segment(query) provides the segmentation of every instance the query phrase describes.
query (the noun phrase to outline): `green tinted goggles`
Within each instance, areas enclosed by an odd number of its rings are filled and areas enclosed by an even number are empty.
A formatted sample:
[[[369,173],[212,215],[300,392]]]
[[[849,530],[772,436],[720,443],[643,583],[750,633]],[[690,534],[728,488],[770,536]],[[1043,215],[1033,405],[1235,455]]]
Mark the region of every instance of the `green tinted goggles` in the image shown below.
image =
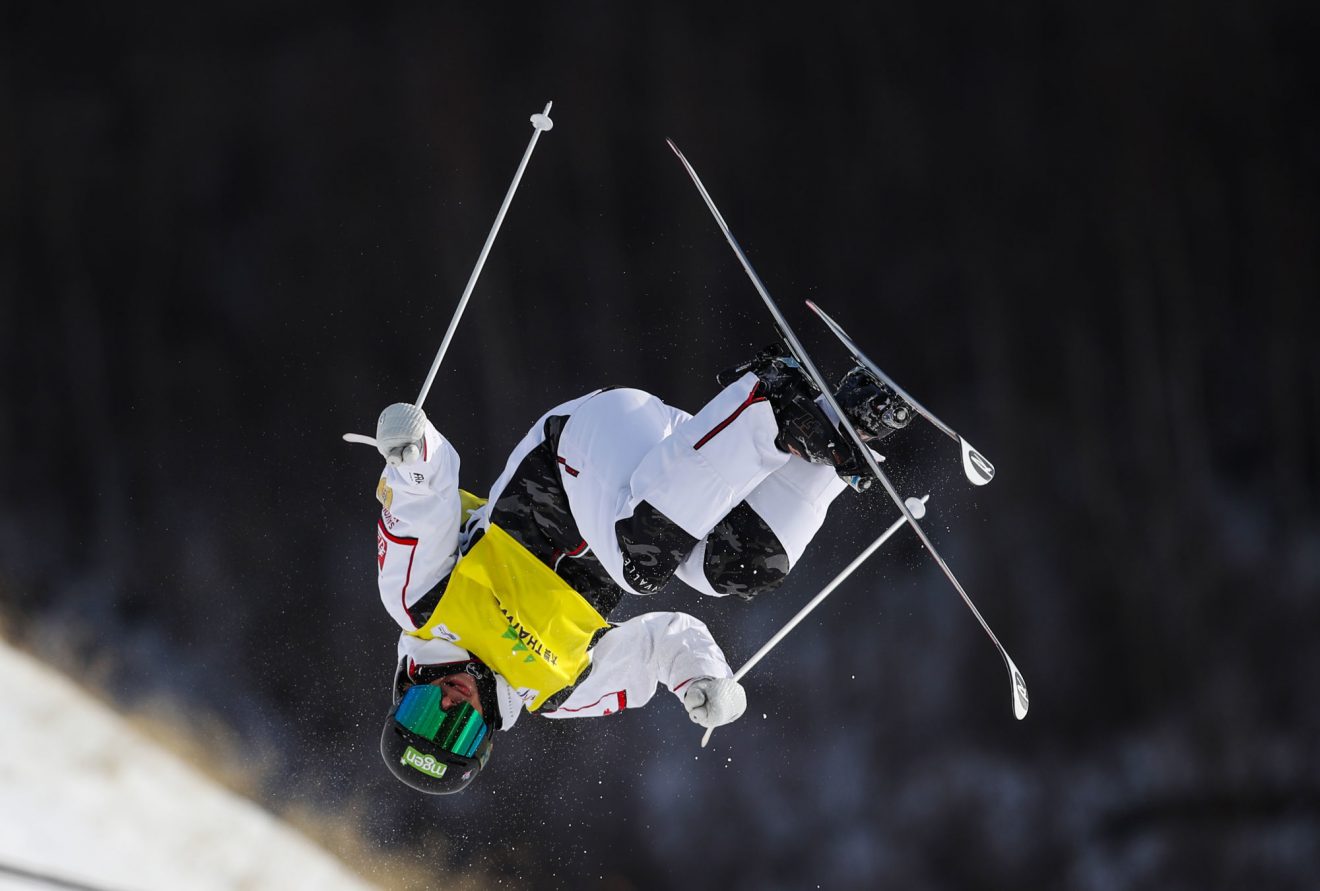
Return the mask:
[[[464,702],[447,710],[442,708],[443,691],[437,686],[418,684],[405,691],[395,709],[394,720],[411,733],[433,743],[437,750],[464,758],[474,758],[489,733],[489,728],[482,716],[470,703]]]

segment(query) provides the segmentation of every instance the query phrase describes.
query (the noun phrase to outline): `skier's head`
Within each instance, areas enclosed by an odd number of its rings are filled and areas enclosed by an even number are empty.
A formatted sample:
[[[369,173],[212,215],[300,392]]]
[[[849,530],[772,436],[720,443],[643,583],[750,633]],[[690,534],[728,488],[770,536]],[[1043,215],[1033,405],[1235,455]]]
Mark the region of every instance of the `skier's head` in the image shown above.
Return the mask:
[[[395,687],[395,701],[386,718],[381,737],[381,754],[391,774],[410,787],[431,794],[451,794],[465,789],[487,763],[493,746],[493,732],[500,724],[492,673],[478,660],[463,663],[429,667],[431,680],[413,678],[429,669],[400,670]]]

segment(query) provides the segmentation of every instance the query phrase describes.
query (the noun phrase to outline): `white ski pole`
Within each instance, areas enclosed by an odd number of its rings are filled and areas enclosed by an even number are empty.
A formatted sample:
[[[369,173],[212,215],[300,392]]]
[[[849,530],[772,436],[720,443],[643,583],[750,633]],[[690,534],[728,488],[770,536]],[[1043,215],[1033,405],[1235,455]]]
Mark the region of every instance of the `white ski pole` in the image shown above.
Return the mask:
[[[733,680],[739,681],[817,606],[908,521],[906,517],[900,517],[829,583],[734,673]],[[912,497],[907,499],[906,504],[913,517],[924,517],[926,510],[925,505],[930,496],[926,495],[919,499]],[[713,726],[707,729],[701,740],[701,747],[706,747],[714,730]]]
[[[549,114],[553,103],[548,101],[542,113],[532,115],[530,119],[534,129],[533,134],[488,236],[426,379],[414,404],[420,408],[425,400],[478,278],[540,135],[554,126]]]
[[[534,131],[485,242],[436,355],[414,404],[419,408],[423,405],[451,341],[519,184],[541,133],[552,129],[553,122],[549,115],[553,102],[547,102],[543,111],[530,117]],[[375,445],[375,438],[365,435],[348,433],[342,437],[347,441]]]

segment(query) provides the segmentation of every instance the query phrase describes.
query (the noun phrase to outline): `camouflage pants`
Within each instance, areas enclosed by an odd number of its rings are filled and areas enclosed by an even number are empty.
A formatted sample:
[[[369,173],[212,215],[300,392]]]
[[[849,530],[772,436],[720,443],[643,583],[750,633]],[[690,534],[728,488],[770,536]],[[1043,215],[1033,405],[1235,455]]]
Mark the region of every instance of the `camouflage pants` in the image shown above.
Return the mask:
[[[552,416],[546,419],[543,431],[545,439],[524,457],[491,510],[490,520],[510,534],[579,593],[603,616],[607,618],[623,596],[623,590],[616,585],[583,538],[573,517],[561,478],[557,455],[559,438],[568,416]]]
[[[721,520],[704,540],[703,573],[718,594],[734,594],[746,601],[781,584],[789,571],[789,558],[779,540],[765,522],[746,502],[741,502]],[[631,517],[619,521],[615,527],[624,560],[624,575],[635,589],[649,593],[660,589],[701,542],[683,530],[648,503],[644,501]]]
[[[572,515],[560,475],[557,458],[559,438],[567,416],[552,416],[545,421],[545,440],[525,456],[493,508],[490,518],[550,567],[607,618],[624,594],[586,545]],[[703,572],[716,593],[734,594],[745,600],[778,586],[788,574],[789,559],[781,543],[762,518],[745,502],[738,504],[704,539]],[[637,591],[652,593],[663,587],[700,542],[644,501],[632,515],[615,524],[627,580]]]

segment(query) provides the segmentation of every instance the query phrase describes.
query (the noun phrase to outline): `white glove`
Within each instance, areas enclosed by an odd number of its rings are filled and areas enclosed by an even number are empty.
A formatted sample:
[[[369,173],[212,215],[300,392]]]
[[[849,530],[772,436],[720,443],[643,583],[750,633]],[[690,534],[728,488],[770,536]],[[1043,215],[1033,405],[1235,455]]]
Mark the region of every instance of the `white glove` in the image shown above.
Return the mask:
[[[704,677],[692,681],[684,695],[683,702],[693,722],[708,728],[718,727],[738,719],[746,709],[746,695],[741,685],[731,678],[716,678]]]
[[[378,450],[390,465],[396,465],[412,463],[420,458],[422,441],[426,428],[426,415],[420,408],[408,403],[396,403],[387,407],[379,417],[375,437]]]

